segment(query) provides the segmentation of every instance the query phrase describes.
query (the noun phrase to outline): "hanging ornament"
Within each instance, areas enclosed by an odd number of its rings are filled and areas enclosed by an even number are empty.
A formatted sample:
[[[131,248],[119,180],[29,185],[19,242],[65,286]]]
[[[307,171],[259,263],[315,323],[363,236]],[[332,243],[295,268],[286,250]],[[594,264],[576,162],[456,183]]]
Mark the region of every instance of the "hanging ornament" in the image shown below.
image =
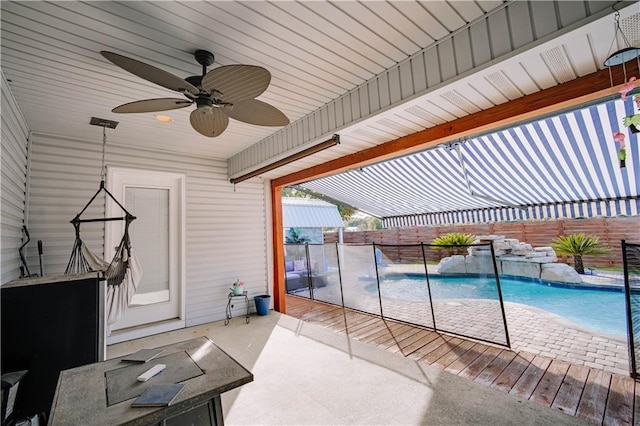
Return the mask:
[[[604,64],[609,70],[610,81],[612,89],[614,88],[613,76],[611,68],[622,64],[625,83],[621,86],[618,92],[622,101],[626,101],[628,94],[636,88],[637,76],[630,76],[627,80],[627,74],[626,63],[634,59],[638,62],[638,66],[640,69],[640,48],[632,47],[620,26],[620,13],[616,10],[614,15],[615,25],[615,31],[613,40],[610,48],[610,52],[615,44],[623,43],[624,47],[610,54],[604,62]],[[613,133],[613,137],[614,141],[619,147],[617,154],[620,166],[620,168],[625,168],[627,154],[625,140],[625,134],[618,131]],[[637,113],[623,118],[622,122],[631,132],[636,133],[640,130],[640,114]],[[640,108],[640,99],[637,94],[634,98],[637,107]],[[615,101],[615,96],[612,96]]]
[[[620,164],[620,168],[625,168],[626,166],[626,153],[625,136],[623,133],[619,132],[615,132],[613,136],[614,136],[614,141],[618,143],[619,144],[618,157]]]

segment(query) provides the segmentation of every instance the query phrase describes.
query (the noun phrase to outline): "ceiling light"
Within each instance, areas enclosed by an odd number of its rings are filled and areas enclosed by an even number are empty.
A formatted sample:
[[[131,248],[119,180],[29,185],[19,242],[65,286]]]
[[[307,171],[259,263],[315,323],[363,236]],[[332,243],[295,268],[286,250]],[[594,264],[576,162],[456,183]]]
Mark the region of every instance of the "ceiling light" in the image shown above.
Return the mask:
[[[165,115],[156,115],[154,116],[155,120],[165,123],[169,123],[173,122],[173,118],[169,116]]]

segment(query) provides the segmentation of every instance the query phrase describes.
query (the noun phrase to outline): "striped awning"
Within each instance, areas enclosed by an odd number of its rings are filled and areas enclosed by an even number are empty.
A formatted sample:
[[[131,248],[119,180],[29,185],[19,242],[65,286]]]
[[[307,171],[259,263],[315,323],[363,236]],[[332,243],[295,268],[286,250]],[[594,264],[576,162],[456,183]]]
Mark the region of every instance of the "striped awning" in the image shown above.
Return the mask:
[[[320,193],[383,219],[386,226],[400,226],[451,223],[474,223],[495,221],[628,215],[637,215],[639,210],[640,162],[638,136],[622,125],[622,118],[638,112],[630,96],[625,103],[618,99],[466,140],[448,143],[426,151],[305,183],[301,187]],[[618,156],[620,145],[613,140],[613,133],[618,131],[626,135],[626,167],[621,168]]]

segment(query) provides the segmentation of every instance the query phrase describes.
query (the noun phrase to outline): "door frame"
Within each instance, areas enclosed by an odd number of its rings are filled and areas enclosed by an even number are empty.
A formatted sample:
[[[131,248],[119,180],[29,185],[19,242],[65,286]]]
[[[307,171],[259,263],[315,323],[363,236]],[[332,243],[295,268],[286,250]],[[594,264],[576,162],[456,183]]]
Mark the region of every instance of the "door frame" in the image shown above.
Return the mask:
[[[170,214],[177,214],[178,230],[177,234],[178,241],[174,247],[177,248],[177,254],[176,265],[179,270],[177,273],[179,286],[178,292],[179,302],[179,314],[177,319],[163,321],[147,325],[143,325],[115,331],[111,333],[107,330],[106,344],[113,344],[186,327],[186,174],[144,169],[138,169],[108,166],[107,170],[106,189],[112,193],[124,193],[125,188],[120,188],[116,191],[109,183],[114,181],[114,175],[125,176],[125,180],[135,182],[137,178],[147,180],[156,176],[165,179],[173,179],[177,182],[176,207]],[[109,243],[114,237],[114,232],[122,233],[117,226],[110,226],[106,222],[105,227],[104,254],[109,260],[114,254],[114,247],[109,247]],[[113,202],[106,202],[106,218],[121,215],[123,211]],[[170,245],[174,244],[170,240]],[[170,248],[170,253],[174,252]]]

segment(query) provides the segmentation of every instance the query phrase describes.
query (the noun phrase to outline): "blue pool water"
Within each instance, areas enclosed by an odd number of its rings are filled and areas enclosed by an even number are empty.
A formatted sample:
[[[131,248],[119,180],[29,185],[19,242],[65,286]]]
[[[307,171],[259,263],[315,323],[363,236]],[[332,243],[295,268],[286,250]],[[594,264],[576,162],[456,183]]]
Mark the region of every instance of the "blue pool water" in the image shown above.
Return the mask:
[[[598,331],[623,337],[626,336],[624,292],[591,288],[575,288],[553,285],[543,282],[505,278],[501,278],[500,282],[504,301],[514,302],[531,306],[559,315],[579,325]],[[488,299],[499,300],[494,278],[470,277],[430,277],[431,290],[433,299]],[[409,300],[429,300],[428,291],[425,279],[420,277],[380,281],[382,296]],[[376,292],[376,283],[367,287],[372,291]]]

